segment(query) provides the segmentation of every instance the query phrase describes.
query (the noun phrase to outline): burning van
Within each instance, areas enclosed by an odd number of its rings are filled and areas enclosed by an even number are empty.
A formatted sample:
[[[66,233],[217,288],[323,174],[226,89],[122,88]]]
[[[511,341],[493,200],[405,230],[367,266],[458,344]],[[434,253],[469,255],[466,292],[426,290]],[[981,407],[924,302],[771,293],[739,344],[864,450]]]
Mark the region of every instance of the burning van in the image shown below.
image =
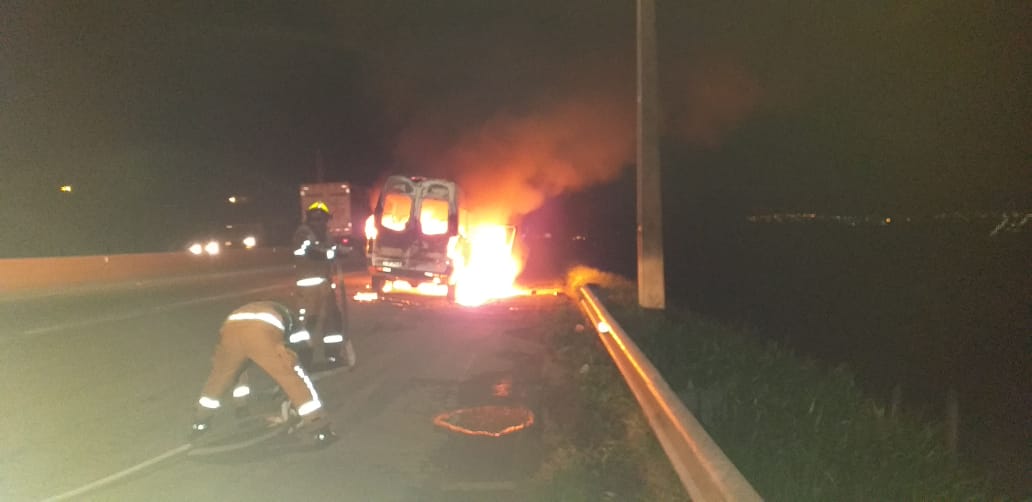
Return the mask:
[[[466,213],[461,204],[461,192],[453,181],[419,177],[391,176],[386,181],[379,195],[374,212],[366,226],[368,260],[372,289],[378,293],[388,292],[393,288],[403,287],[424,290],[441,291],[451,299],[455,298],[456,272],[463,269],[464,262],[469,256]]]

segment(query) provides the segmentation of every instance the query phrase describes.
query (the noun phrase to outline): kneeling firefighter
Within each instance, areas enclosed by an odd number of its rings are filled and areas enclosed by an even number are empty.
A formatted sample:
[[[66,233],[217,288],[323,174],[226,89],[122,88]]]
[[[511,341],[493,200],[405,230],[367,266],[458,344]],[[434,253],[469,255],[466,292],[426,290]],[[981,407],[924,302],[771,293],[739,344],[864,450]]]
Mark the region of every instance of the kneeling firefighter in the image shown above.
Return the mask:
[[[196,410],[192,430],[195,435],[202,434],[210,429],[210,421],[221,407],[221,399],[231,385],[237,382],[232,394],[239,414],[246,409],[246,400],[250,393],[246,380],[246,371],[252,362],[266,372],[280,387],[291,403],[297,422],[291,426],[291,432],[301,432],[303,441],[326,442],[335,437],[318,395],[310,379],[297,361],[297,357],[285,344],[285,339],[296,329],[290,312],[284,305],[270,301],[259,301],[246,304],[233,311],[223,323],[214,353],[211,373],[203,388]]]
[[[305,331],[297,333],[290,341],[295,347],[321,350],[325,362],[332,366],[344,364],[350,367],[355,365],[356,355],[347,332],[347,309],[346,294],[343,283],[337,280],[339,271],[337,259],[338,247],[328,239],[327,230],[330,214],[327,204],[316,201],[308,207],[304,221],[294,234],[296,286],[294,292],[299,322],[306,327]],[[307,365],[312,354],[301,354]]]

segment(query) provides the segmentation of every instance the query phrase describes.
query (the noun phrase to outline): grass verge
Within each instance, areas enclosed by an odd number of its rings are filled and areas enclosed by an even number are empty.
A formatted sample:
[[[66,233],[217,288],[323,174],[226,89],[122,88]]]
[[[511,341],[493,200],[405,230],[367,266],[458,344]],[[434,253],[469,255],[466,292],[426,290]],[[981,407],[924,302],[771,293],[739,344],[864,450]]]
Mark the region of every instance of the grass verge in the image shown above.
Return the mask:
[[[567,280],[571,289],[586,283],[599,284],[600,297],[722,449],[764,499],[793,501],[904,500],[1002,500],[983,477],[955,462],[943,445],[941,425],[905,415],[890,416],[882,405],[864,396],[847,367],[827,368],[777,345],[760,343],[745,329],[716,323],[687,312],[650,313],[637,308],[634,285],[618,277],[586,269],[574,269]],[[538,474],[538,500],[684,500],[686,496],[634,400],[591,328],[579,331],[572,327],[585,321],[572,306],[554,322],[555,330],[549,340],[564,386],[555,391],[547,433],[555,449]]]

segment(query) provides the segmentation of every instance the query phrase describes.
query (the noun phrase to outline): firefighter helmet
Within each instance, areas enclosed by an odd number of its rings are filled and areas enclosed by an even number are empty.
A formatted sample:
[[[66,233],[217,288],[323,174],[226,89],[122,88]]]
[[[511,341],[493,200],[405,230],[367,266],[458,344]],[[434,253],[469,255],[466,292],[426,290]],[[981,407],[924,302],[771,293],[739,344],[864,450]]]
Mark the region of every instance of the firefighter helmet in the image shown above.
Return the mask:
[[[307,210],[309,214],[321,212],[328,216],[330,213],[328,206],[324,202],[320,201],[317,201],[308,206]]]
[[[323,201],[317,201],[308,206],[306,218],[307,221],[313,221],[319,223],[324,223],[328,221],[330,216],[330,212],[328,207]]]

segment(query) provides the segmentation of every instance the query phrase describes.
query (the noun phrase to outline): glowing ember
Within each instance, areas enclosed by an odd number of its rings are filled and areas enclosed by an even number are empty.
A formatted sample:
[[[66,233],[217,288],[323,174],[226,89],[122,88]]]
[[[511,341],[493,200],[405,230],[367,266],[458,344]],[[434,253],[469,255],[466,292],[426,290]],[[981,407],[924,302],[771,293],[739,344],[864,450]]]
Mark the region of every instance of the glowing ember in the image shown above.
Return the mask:
[[[433,421],[435,425],[455,432],[477,436],[500,437],[529,427],[535,423],[534,413],[527,408],[517,407],[488,405],[451,411],[436,416]]]
[[[511,380],[507,379],[503,379],[503,380],[495,384],[492,388],[492,394],[497,397],[508,397],[511,392]]]
[[[399,292],[412,293],[430,296],[445,296],[447,293],[447,286],[443,284],[427,283],[420,283],[414,287],[409,281],[400,280],[388,281],[384,284],[383,293]]]
[[[362,302],[370,302],[378,300],[378,293],[373,291],[362,291],[356,293],[353,298],[357,301]]]
[[[456,303],[468,306],[477,306],[493,299],[506,298],[519,294],[513,284],[520,271],[519,261],[513,256],[513,243],[515,236],[515,227],[503,225],[480,225],[473,229],[470,236],[470,252],[469,263],[457,264],[456,277]]]

